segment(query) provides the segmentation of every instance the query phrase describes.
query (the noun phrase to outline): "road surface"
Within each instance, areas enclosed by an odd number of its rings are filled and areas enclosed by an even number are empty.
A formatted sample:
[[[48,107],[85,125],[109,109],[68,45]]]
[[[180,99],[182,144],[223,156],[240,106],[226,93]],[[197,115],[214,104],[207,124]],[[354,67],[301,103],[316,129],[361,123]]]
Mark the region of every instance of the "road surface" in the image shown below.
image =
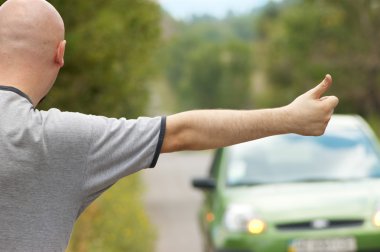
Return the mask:
[[[202,195],[200,191],[196,190],[191,187],[191,179],[195,177],[202,177],[207,174],[211,161],[213,152],[182,152],[184,153],[166,154],[161,156],[156,168],[143,171],[142,176],[147,188],[144,199],[144,203],[151,221],[156,227],[158,237],[155,252],[202,252],[202,240],[199,230],[197,220],[197,215],[200,204],[202,200]]]

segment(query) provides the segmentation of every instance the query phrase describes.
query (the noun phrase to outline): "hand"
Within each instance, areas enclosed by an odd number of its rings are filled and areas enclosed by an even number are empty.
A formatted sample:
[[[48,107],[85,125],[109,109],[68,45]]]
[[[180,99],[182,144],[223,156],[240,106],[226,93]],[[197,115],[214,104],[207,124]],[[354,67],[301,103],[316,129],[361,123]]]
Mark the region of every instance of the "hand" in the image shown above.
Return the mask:
[[[332,78],[330,75],[326,75],[325,79],[318,85],[304,94],[295,99],[292,103],[285,107],[289,121],[290,132],[302,135],[317,136],[324,134],[326,128],[335,108],[339,102],[338,98],[334,96],[329,96],[321,97],[329,88],[332,83]]]

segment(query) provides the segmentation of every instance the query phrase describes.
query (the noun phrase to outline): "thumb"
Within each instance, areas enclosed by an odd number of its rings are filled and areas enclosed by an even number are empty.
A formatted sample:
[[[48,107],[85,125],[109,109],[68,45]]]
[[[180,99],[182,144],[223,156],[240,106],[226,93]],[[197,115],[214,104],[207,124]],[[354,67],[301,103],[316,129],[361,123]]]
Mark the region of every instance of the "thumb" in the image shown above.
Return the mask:
[[[319,84],[314,88],[309,91],[309,92],[313,98],[318,99],[329,89],[332,83],[332,79],[331,75],[327,74],[322,82]]]

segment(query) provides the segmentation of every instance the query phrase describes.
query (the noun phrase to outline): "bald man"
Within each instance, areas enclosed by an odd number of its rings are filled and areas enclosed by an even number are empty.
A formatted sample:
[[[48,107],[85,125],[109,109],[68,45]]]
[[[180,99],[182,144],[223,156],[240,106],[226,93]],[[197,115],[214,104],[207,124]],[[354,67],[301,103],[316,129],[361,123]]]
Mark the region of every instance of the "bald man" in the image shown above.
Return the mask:
[[[121,178],[147,167],[154,167],[160,153],[184,150],[200,150],[220,147],[278,134],[295,133],[305,135],[322,135],[338,102],[335,96],[320,98],[328,89],[332,82],[331,76],[327,75],[319,85],[299,97],[289,105],[280,108],[245,111],[221,110],[190,111],[166,117],[147,118],[143,117],[136,120],[116,119],[74,113],[62,112],[56,109],[41,111],[35,108],[41,99],[48,93],[64,63],[64,54],[66,42],[64,38],[64,24],[58,12],[45,0],[9,0],[0,7],[0,86],[0,161],[0,251],[65,251],[74,222],[86,207],[101,194]]]

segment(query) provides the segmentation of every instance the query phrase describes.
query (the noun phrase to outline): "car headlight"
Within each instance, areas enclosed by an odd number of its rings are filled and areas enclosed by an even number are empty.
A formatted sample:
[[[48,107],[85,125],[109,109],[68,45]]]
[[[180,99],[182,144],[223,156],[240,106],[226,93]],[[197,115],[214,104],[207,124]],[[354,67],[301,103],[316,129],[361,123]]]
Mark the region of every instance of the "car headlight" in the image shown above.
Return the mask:
[[[248,232],[255,235],[263,233],[265,231],[266,225],[264,221],[257,217],[257,216],[251,207],[246,205],[230,205],[227,209],[225,213],[224,220],[225,227],[230,231],[235,232]]]
[[[254,234],[260,234],[264,232],[266,225],[264,221],[260,219],[253,219],[249,221],[247,225],[247,230],[248,228],[249,233]]]
[[[380,229],[380,209],[378,206],[377,210],[374,215],[372,220],[373,224],[375,227],[379,227]]]

